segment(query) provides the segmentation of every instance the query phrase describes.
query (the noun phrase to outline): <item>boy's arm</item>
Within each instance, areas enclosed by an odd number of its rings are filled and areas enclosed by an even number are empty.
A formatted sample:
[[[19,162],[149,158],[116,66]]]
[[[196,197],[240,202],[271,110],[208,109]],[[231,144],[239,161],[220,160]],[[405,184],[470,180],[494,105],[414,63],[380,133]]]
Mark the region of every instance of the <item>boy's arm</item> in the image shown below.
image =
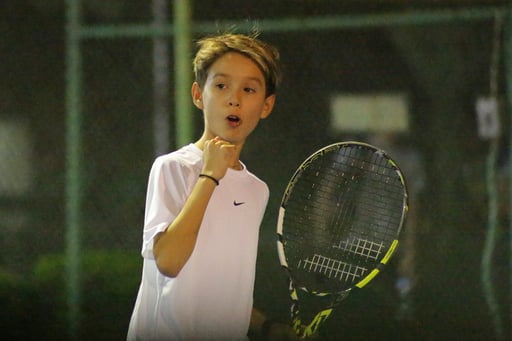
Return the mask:
[[[197,181],[179,214],[166,230],[155,236],[153,251],[157,267],[162,274],[171,277],[176,277],[191,255],[195,245],[202,220],[210,199],[217,184],[215,181],[207,177],[200,177]],[[230,154],[233,154],[232,145],[217,138],[205,142],[203,150],[203,166],[202,173],[219,180],[223,177],[227,171],[228,166],[234,163]]]
[[[298,336],[293,330],[290,325],[285,324],[272,319],[267,318],[262,312],[255,308],[253,308],[252,311],[250,325],[250,330],[261,335],[263,339],[268,340],[274,340],[278,341],[289,340],[299,340]]]
[[[203,177],[199,178],[179,215],[175,219],[164,232],[159,233],[155,238],[154,245],[154,253],[156,264],[160,272],[165,275],[171,277],[176,277],[190,256],[194,248],[201,223],[210,198],[217,184],[210,179]]]
[[[267,318],[266,317],[262,312],[255,308],[253,308],[252,311],[250,323],[250,330],[256,332],[261,332],[262,327]]]

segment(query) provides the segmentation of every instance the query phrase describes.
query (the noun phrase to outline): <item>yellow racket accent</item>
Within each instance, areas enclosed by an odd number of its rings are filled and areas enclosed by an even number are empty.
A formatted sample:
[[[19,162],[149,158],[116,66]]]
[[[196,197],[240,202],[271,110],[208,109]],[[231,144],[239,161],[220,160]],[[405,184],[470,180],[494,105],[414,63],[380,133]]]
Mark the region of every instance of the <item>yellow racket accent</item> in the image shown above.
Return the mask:
[[[368,275],[362,280],[356,284],[356,287],[361,288],[362,288],[370,282],[380,271],[379,269],[375,269],[371,271],[369,275]]]
[[[362,288],[370,282],[380,271],[377,267],[376,269],[372,270],[365,278],[356,284],[356,287],[361,288]],[[398,240],[395,239],[392,243],[389,249],[384,257],[380,263],[384,265],[388,262],[395,250],[398,244]]]
[[[387,264],[387,263],[391,257],[395,250],[398,245],[398,241],[396,238],[392,243],[389,249],[381,262],[381,264]]]
[[[292,327],[293,329],[297,335],[301,335],[302,330],[301,329],[301,320],[299,318],[292,320]]]
[[[305,337],[313,335],[317,330],[319,325],[320,325],[329,317],[333,310],[333,308],[330,308],[323,310],[317,314],[313,320],[304,330],[301,337]]]
[[[291,299],[295,301],[297,301],[299,299],[298,296],[296,289],[293,289],[293,290],[290,294]]]

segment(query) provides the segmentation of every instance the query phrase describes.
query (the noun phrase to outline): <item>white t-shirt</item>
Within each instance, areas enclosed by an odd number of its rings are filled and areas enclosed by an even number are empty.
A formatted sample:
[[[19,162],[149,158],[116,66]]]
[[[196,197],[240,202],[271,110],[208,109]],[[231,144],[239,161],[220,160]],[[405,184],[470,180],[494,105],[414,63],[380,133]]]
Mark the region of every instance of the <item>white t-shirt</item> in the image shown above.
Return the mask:
[[[153,255],[153,242],[156,235],[166,229],[179,213],[197,180],[202,167],[202,151],[194,145],[190,144],[172,153],[157,158],[151,170],[148,184],[142,252],[144,258],[142,278],[128,333],[128,340],[246,340],[253,303],[253,293],[259,229],[269,197],[268,186],[244,168],[241,172],[229,169],[214,191],[204,216],[193,253],[177,277],[172,278],[162,275],[157,269]]]

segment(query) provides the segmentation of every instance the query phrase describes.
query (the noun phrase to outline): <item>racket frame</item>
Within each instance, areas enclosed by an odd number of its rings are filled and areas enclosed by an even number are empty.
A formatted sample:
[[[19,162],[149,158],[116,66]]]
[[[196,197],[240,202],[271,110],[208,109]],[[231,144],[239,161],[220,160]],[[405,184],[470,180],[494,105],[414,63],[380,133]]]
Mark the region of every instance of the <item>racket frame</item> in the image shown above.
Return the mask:
[[[314,335],[325,321],[331,314],[335,307],[349,295],[354,288],[363,288],[377,276],[388,262],[398,246],[399,242],[398,237],[405,222],[408,210],[408,199],[407,188],[403,174],[396,162],[384,151],[370,144],[356,141],[347,141],[332,144],[324,147],[309,156],[297,169],[289,181],[284,193],[279,209],[277,227],[277,250],[280,263],[287,275],[289,283],[289,293],[292,303],[291,310],[292,326],[296,333],[302,338]],[[346,289],[335,292],[323,292],[313,291],[301,285],[298,289],[309,294],[320,297],[330,297],[330,304],[316,314],[308,325],[304,326],[301,321],[299,307],[299,296],[292,272],[289,268],[285,250],[285,241],[283,235],[284,219],[286,211],[286,204],[295,184],[300,177],[301,173],[316,159],[333,150],[343,148],[350,145],[354,145],[369,149],[383,156],[396,172],[403,187],[403,203],[401,220],[397,230],[397,239],[393,240],[387,251],[376,267],[354,285]]]

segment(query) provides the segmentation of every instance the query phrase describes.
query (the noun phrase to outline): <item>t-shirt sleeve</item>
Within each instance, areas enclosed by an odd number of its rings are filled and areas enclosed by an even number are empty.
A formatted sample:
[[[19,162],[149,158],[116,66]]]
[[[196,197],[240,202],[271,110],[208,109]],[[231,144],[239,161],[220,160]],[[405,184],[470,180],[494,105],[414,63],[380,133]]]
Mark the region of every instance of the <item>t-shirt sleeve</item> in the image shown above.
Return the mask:
[[[145,215],[143,236],[142,255],[145,258],[153,259],[153,247],[154,237],[159,233],[165,230],[174,220],[182,208],[188,196],[189,189],[187,185],[187,177],[190,176],[191,170],[177,160],[166,157],[159,157],[154,162],[150,172],[148,183],[146,199]]]

